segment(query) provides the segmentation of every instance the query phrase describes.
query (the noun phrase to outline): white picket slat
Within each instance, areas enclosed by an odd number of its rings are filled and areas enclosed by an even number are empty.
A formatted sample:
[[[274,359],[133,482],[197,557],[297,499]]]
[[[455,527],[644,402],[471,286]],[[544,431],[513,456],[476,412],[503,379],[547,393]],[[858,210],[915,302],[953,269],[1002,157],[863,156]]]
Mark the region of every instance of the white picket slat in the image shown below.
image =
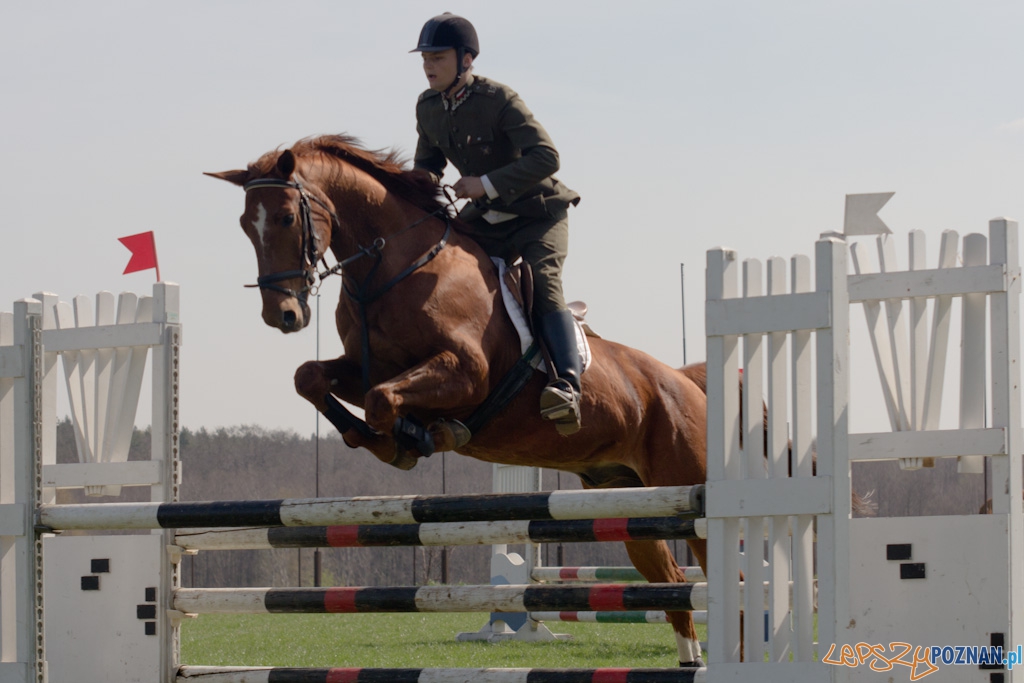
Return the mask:
[[[741,467],[738,382],[739,358],[737,337],[709,335],[707,339],[707,356],[709,372],[707,380],[708,450],[708,481],[739,479]],[[739,555],[740,525],[738,518],[708,516],[708,564],[719,568],[708,581],[709,603],[716,607],[717,619],[708,619],[708,649],[710,661],[740,663],[740,596],[735,587],[740,577]],[[735,251],[715,248],[707,253],[706,328],[719,322],[722,314],[715,309],[715,305],[737,297],[738,266]]]
[[[925,397],[923,430],[938,430],[943,391],[953,297],[949,295],[936,296],[933,309]],[[948,230],[942,233],[939,256],[939,269],[953,269],[956,265],[957,250],[959,242],[959,235],[956,231]]]
[[[899,414],[894,365],[894,360],[891,353],[892,347],[887,341],[888,335],[881,317],[881,303],[877,300],[864,300],[862,303],[883,395],[891,427],[895,432],[899,425]],[[850,246],[850,253],[855,273],[859,274],[868,273],[872,268],[862,243],[855,243]]]
[[[792,616],[793,626],[793,656],[797,662],[809,662],[814,656],[815,603],[814,596],[814,515],[807,514],[794,517],[792,537],[793,556],[792,579],[794,583]],[[808,479],[813,476],[813,401],[811,332],[804,330],[795,330],[792,334],[791,370],[792,376],[792,407],[791,414],[793,477]],[[811,260],[805,255],[797,255],[791,259],[791,289],[795,294],[811,290]]]
[[[791,575],[790,511],[785,514],[770,517],[768,527],[768,570],[769,594],[768,598],[769,620],[768,644],[770,661],[786,661],[792,649],[792,634],[788,596],[778,589]],[[787,333],[774,331],[768,338],[767,396],[768,416],[768,456],[769,478],[780,481],[789,481],[789,442],[786,418],[788,409],[787,382]],[[786,285],[786,264],[783,258],[773,257],[767,261],[766,283],[768,296],[785,296],[789,294]]]
[[[893,360],[892,379],[895,390],[895,401],[897,420],[896,431],[910,430],[910,419],[909,415],[911,388],[910,383],[910,356],[907,338],[907,326],[903,299],[888,299],[884,301],[886,311],[887,329],[891,356]],[[879,268],[882,273],[901,272],[896,256],[894,239],[889,235],[881,235],[877,239],[879,258]]]
[[[96,350],[93,408],[93,451],[96,462],[107,462],[107,456],[104,445],[108,414],[120,409],[120,395],[111,396],[112,365],[115,349],[109,347]],[[115,323],[115,303],[112,293],[103,290],[96,295],[96,325],[111,325]]]
[[[764,429],[762,401],[763,389],[763,333],[747,334],[743,336],[743,383],[742,402],[743,424],[742,424],[745,478],[742,482],[753,481],[763,483],[766,478],[763,428]],[[747,516],[741,521],[745,540],[742,564],[745,581],[757,585],[763,582],[765,518],[761,516]],[[762,268],[760,260],[746,259],[743,263],[743,299],[762,298]],[[745,659],[759,661],[764,659],[765,644],[762,629],[749,625],[744,628],[743,635]],[[758,614],[761,600],[750,591],[743,596],[744,612],[749,615]],[[725,484],[735,484],[740,482],[721,482]]]
[[[959,425],[961,429],[977,429],[985,427],[985,416],[987,403],[986,374],[986,324],[988,297],[982,293],[972,293],[963,295],[960,378],[960,398]],[[963,238],[963,263],[965,267],[986,265],[988,258],[988,241],[985,235],[973,232]],[[984,460],[978,456],[961,456],[958,460],[958,473],[984,473]]]

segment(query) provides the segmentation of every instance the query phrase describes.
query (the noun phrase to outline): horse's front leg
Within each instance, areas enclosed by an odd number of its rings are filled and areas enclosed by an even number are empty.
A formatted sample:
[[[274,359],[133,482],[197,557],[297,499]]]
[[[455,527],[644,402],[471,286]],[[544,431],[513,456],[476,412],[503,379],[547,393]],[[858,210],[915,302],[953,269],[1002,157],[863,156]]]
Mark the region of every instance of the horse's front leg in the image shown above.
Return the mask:
[[[349,415],[341,405],[333,406],[328,404],[328,395],[333,395],[350,404],[359,405],[363,402],[361,387],[361,367],[359,363],[345,356],[327,361],[308,361],[298,368],[295,374],[295,386],[298,393],[309,401],[339,429],[346,444],[355,448],[364,447],[382,461],[402,469],[411,469],[417,462],[416,458],[399,449],[390,431],[381,432],[371,429],[354,416]],[[339,409],[345,412],[347,420],[339,420],[336,414]]]
[[[480,404],[486,398],[487,386],[485,379],[486,361],[482,354],[465,351],[458,354],[449,350],[441,352],[390,380],[377,385],[367,393],[364,405],[367,423],[379,431],[388,431],[394,428],[398,419],[414,411],[439,412]],[[456,445],[450,430],[444,428],[441,422],[429,427],[434,452],[453,449]]]
[[[352,405],[362,405],[363,399],[360,382],[361,368],[358,361],[343,355],[336,359],[324,361],[307,361],[296,370],[294,378],[296,390],[299,394],[311,402],[322,413],[327,407],[324,397],[329,393]]]

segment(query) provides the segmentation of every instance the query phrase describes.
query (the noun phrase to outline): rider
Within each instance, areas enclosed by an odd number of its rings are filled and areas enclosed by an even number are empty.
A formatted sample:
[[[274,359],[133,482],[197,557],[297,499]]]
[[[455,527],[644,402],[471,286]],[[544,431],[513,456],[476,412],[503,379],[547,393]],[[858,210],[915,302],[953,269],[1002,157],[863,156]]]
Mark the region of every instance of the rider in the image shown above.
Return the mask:
[[[580,429],[581,369],[572,313],[567,307],[562,294],[561,271],[568,247],[568,206],[578,204],[580,196],[552,176],[559,169],[559,156],[550,137],[512,88],[472,73],[473,62],[480,52],[476,31],[468,20],[447,12],[424,23],[415,52],[421,52],[429,88],[419,96],[416,109],[418,138],[414,167],[429,172],[438,184],[449,161],[462,175],[453,187],[456,197],[469,199],[459,214],[488,255],[511,262],[520,256],[532,267],[535,289],[533,312],[534,326],[547,347],[557,376],[541,393],[540,408],[543,418],[554,421],[559,433],[569,435]]]

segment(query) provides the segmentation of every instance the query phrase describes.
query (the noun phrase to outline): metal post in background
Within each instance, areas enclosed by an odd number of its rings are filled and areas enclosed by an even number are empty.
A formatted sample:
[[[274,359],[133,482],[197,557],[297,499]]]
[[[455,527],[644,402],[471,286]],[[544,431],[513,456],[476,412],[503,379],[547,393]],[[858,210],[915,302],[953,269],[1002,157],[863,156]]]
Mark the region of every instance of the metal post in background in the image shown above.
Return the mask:
[[[449,583],[448,576],[448,559],[450,546],[441,546],[441,581],[444,585]],[[447,452],[442,452],[442,494],[446,494],[446,456]]]
[[[319,411],[315,411],[316,418],[315,429],[315,497],[320,498],[319,477],[319,472],[320,454],[319,450],[320,440],[320,415]],[[314,587],[321,587],[322,571],[322,559],[320,547],[314,550]],[[316,360],[320,361],[320,295],[319,292],[316,296]]]
[[[680,263],[681,294],[682,328],[682,339],[683,365],[687,364],[686,331],[685,295],[685,285],[684,264]]]
[[[680,263],[681,306],[682,324],[682,341],[683,365],[687,365],[686,326],[685,299],[685,264]],[[685,564],[692,567],[695,563],[695,559],[687,544]],[[678,540],[673,539],[672,543],[673,554],[678,564],[680,560],[678,548]]]

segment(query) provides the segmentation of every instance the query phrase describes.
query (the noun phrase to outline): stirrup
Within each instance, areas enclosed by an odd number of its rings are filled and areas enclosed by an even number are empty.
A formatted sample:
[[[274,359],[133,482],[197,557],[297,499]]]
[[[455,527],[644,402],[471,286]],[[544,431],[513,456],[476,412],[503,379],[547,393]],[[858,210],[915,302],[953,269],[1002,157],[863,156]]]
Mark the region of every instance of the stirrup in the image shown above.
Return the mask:
[[[542,391],[540,399],[540,412],[543,419],[553,421],[558,432],[563,435],[571,435],[581,429],[580,397],[573,386],[566,380],[559,378],[545,387]]]

